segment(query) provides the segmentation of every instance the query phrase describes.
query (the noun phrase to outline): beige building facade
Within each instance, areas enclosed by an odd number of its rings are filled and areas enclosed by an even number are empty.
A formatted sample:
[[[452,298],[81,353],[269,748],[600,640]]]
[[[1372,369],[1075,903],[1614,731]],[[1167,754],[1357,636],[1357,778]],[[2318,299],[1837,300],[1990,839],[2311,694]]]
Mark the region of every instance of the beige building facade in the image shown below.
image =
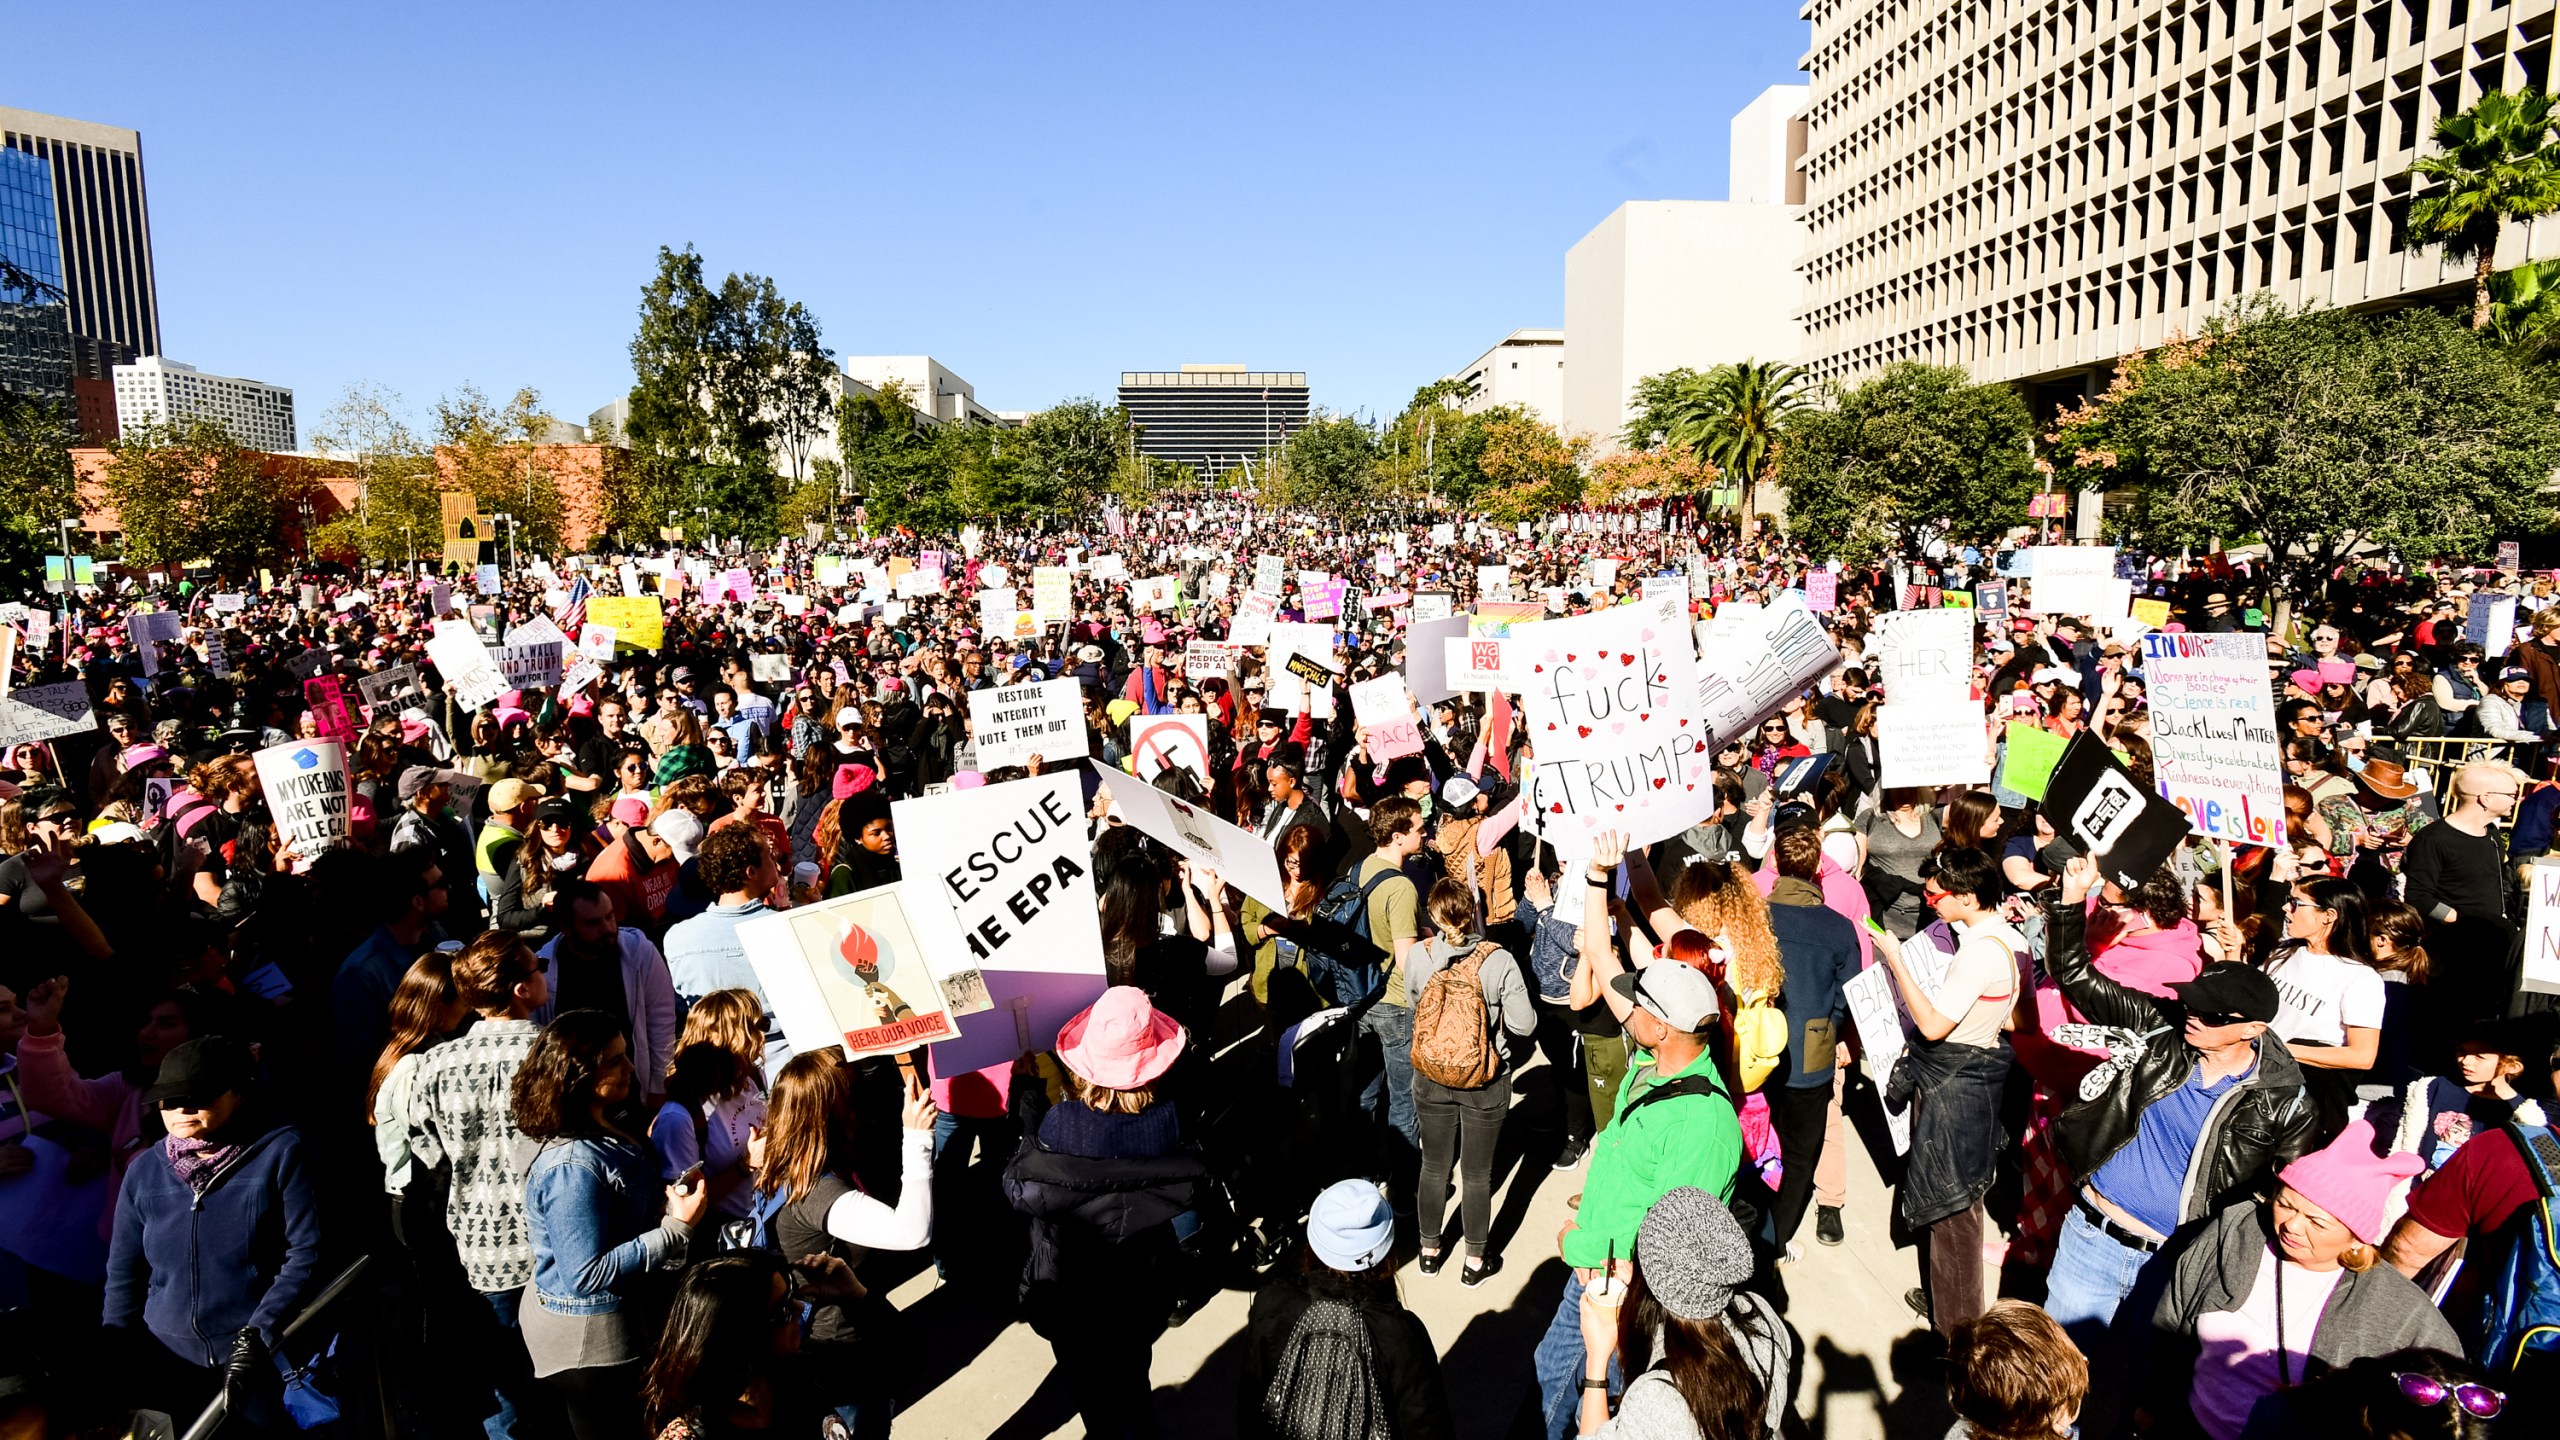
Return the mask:
[[[2289,305],[2376,306],[2468,284],[2469,270],[2410,244],[2404,230],[2412,161],[2427,151],[2432,123],[2489,90],[2547,83],[2556,0],[1974,0],[1809,0],[1802,269],[1804,352],[1817,374],[1846,380],[1905,359],[1966,366],[1979,381],[2044,382],[2052,399],[2091,384],[2120,356],[2198,329],[2236,299],[2265,290]],[[2503,267],[2560,254],[2560,218],[2508,228],[2496,260]]]

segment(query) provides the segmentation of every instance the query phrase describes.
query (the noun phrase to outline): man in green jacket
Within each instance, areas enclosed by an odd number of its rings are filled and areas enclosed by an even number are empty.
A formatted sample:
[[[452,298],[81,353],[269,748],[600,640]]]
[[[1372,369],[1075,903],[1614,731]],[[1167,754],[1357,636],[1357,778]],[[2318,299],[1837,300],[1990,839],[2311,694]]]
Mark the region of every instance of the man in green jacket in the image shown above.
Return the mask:
[[[1624,1283],[1640,1222],[1656,1200],[1673,1189],[1691,1185],[1730,1201],[1744,1152],[1738,1113],[1715,1068],[1705,1034],[1719,1012],[1714,986],[1702,972],[1680,961],[1663,959],[1636,971],[1620,971],[1604,990],[1637,1050],[1620,1085],[1613,1121],[1594,1138],[1586,1183],[1575,1222],[1559,1236],[1562,1256],[1572,1268],[1558,1308],[1534,1355],[1546,1428],[1551,1440],[1562,1440],[1576,1421],[1582,1389],[1605,1386],[1615,1394],[1624,1382],[1612,1369],[1604,1377],[1587,1374],[1579,1321],[1581,1293],[1607,1269]],[[1615,968],[1602,917],[1611,880],[1608,867],[1596,867],[1582,961]]]

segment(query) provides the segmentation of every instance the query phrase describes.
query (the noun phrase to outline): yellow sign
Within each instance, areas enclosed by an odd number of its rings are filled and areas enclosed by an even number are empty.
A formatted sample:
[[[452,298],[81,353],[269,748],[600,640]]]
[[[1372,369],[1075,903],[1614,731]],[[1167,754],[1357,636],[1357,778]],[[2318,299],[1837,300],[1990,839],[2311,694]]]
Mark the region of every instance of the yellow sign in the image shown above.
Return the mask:
[[[615,627],[617,652],[626,649],[652,651],[659,649],[663,641],[664,612],[661,601],[655,596],[625,597],[591,596],[587,602],[587,618],[591,623]]]
[[[481,542],[489,536],[489,522],[479,513],[476,498],[466,492],[447,491],[440,493],[443,527],[442,560],[446,563],[472,567],[479,563]]]
[[[2170,615],[2170,606],[2168,601],[2160,599],[2140,599],[2131,604],[2131,618],[2149,628],[2156,629],[2166,626]]]

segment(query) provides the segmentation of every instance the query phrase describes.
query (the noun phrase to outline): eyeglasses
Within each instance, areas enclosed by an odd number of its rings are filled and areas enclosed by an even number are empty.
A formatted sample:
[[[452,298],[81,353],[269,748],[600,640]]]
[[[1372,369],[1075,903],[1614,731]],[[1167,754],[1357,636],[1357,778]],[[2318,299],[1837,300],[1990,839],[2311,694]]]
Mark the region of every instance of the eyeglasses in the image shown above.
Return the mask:
[[[2449,1399],[2467,1413],[2477,1418],[2492,1419],[2501,1414],[2507,1397],[2504,1393],[2481,1384],[2464,1382],[2449,1385],[2435,1377],[2419,1373],[2394,1372],[2392,1377],[2403,1397],[2424,1408],[2444,1403]]]

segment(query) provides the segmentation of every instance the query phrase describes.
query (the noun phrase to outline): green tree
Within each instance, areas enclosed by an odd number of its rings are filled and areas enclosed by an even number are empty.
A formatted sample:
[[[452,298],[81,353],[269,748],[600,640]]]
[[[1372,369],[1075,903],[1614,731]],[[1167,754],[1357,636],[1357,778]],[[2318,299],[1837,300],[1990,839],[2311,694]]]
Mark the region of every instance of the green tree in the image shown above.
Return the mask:
[[[1682,367],[1642,377],[1629,389],[1633,412],[1619,435],[1621,444],[1627,450],[1645,451],[1673,444],[1672,437],[1691,424],[1701,407],[1707,375],[1690,367]]]
[[[1545,423],[1516,410],[1511,413],[1490,412],[1483,428],[1484,444],[1476,465],[1484,484],[1475,492],[1472,505],[1490,518],[1503,524],[1539,518],[1582,499],[1588,445],[1580,440],[1567,441]]]
[[[643,287],[638,323],[630,349],[635,376],[625,439],[636,455],[652,462],[637,469],[645,494],[687,496],[732,492],[748,472],[771,473],[778,454],[793,481],[804,477],[812,448],[822,432],[837,374],[816,319],[801,303],[786,300],[769,277],[732,272],[713,287],[699,255],[689,246],[681,252],[660,248],[657,272]],[[754,509],[768,523],[778,510],[780,485],[771,484]],[[624,509],[647,509],[643,501]]]
[[[1354,508],[1374,496],[1374,473],[1381,455],[1378,437],[1369,425],[1353,417],[1318,414],[1289,436],[1276,453],[1267,460],[1263,494],[1273,502],[1321,510],[1340,511]]]
[[[561,549],[565,515],[554,467],[541,445],[559,422],[542,409],[538,391],[521,388],[504,403],[496,403],[468,382],[436,403],[435,442],[447,485],[471,492],[484,514],[513,516],[523,531],[514,541],[520,551],[550,554]]]
[[[42,574],[42,556],[59,543],[57,522],[80,514],[70,450],[81,442],[75,418],[67,409],[28,397],[0,396],[0,585],[19,587],[35,584]]]
[[[221,426],[208,420],[132,429],[120,440],[102,477],[102,489],[117,513],[127,562],[148,568],[208,561],[224,576],[245,576],[282,555],[279,514],[301,497],[311,482],[297,472],[269,476],[256,455],[238,445]]]
[[[2363,549],[2388,546],[2407,556],[2480,556],[2498,538],[2546,528],[2554,518],[2540,491],[2560,459],[2560,422],[2549,393],[2490,337],[2430,308],[2368,316],[2326,309],[2293,314],[2263,296],[2215,317],[2201,337],[2124,361],[2117,382],[2093,403],[2062,416],[2054,432],[2057,466],[2068,461],[2078,482],[2137,487],[2136,527],[2164,546],[2254,538],[2266,544],[2284,596],[2313,587],[2341,561]]]
[[[1801,408],[1787,418],[1774,473],[1788,503],[1788,527],[1796,533],[1823,537],[1853,561],[1942,538],[1994,536],[2019,520],[2038,481],[2032,458],[2033,427],[2024,401],[2006,385],[1975,385],[1961,368],[1902,362],[1835,396],[1831,408]]]
[[[442,531],[435,458],[404,416],[404,404],[398,393],[368,382],[357,382],[317,420],[312,445],[350,468],[359,484],[355,507],[324,525],[310,538],[314,551],[342,559],[368,559],[405,565],[424,547],[432,556]]]
[[[1802,368],[1779,363],[1745,360],[1701,371],[1678,369],[1639,380],[1632,393],[1637,410],[1620,438],[1631,449],[1644,450],[1655,446],[1689,450],[1740,486],[1740,521],[1747,531],[1751,521],[1757,483],[1770,477],[1774,454],[1789,417],[1811,404],[1811,376]]]
[[[1030,415],[1014,435],[1024,450],[1024,462],[1046,479],[1045,498],[1040,508],[1077,512],[1091,505],[1109,490],[1116,475],[1131,462],[1139,432],[1125,409],[1087,398],[1066,401]]]
[[[2487,329],[2491,320],[2490,282],[2498,240],[2506,221],[2524,221],[2560,208],[2560,146],[2552,142],[2551,96],[2530,88],[2518,94],[2488,91],[2469,109],[2439,118],[2432,131],[2438,150],[2415,161],[2412,173],[2432,183],[2412,200],[2407,216],[2411,233],[2420,243],[2441,245],[2449,259],[2475,261],[2472,329]]]

